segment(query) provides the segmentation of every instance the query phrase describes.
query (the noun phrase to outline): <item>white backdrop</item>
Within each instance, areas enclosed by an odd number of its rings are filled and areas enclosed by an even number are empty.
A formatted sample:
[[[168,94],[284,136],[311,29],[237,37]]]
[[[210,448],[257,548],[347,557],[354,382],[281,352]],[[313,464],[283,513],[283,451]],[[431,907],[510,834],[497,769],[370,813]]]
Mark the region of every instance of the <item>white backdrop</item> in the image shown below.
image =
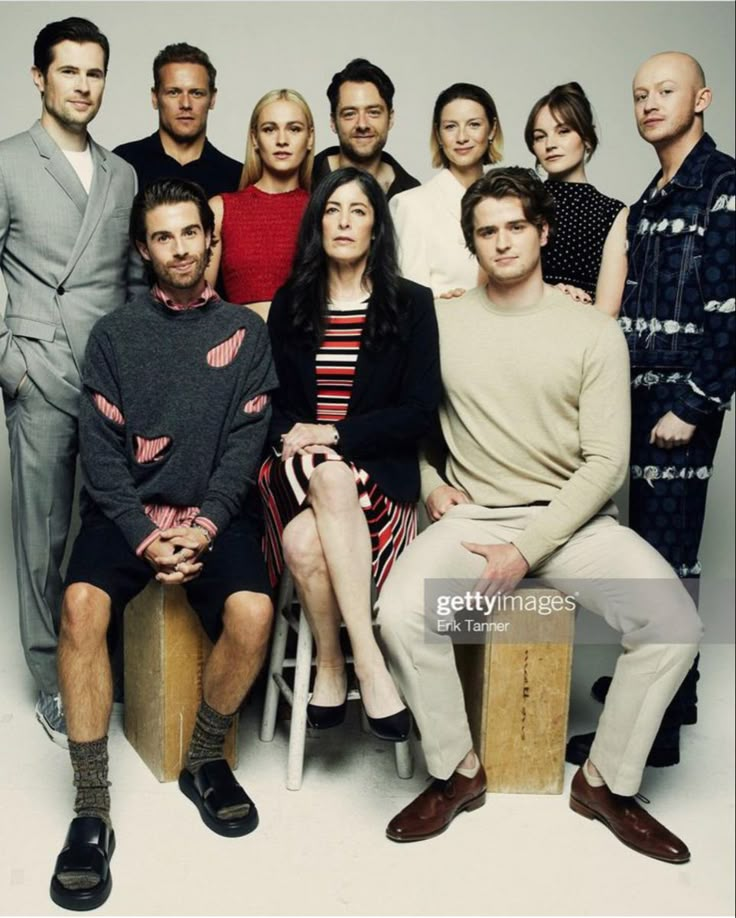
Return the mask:
[[[553,85],[573,79],[581,83],[595,105],[603,139],[589,169],[589,177],[603,192],[632,203],[657,169],[654,153],[637,135],[632,113],[630,81],[639,63],[655,51],[687,50],[701,61],[715,97],[705,124],[723,150],[734,154],[734,5],[729,2],[517,2],[283,2],[6,2],[0,2],[0,137],[25,130],[39,114],[39,100],[29,75],[34,37],[46,22],[76,14],[93,19],[112,42],[111,63],[103,107],[92,127],[95,139],[108,147],[150,134],[158,123],[150,105],[151,63],[158,49],[173,41],[188,41],[207,50],[218,70],[219,97],[210,119],[209,138],[226,153],[242,159],[247,121],[254,102],[269,89],[288,85],[303,93],[315,112],[318,150],[332,142],[325,90],[332,74],[353,57],[365,56],[384,68],[396,83],[396,122],[387,147],[407,169],[423,181],[431,175],[427,142],[433,101],[440,90],[460,79],[485,86],[496,99],[506,139],[504,163],[532,165],[523,141],[523,126],[532,103]],[[731,577],[734,551],[734,420],[730,413],[722,437],[711,487],[701,556],[707,576]],[[6,441],[0,438],[0,603],[4,613],[14,614],[15,596],[9,503],[9,474]],[[719,610],[709,609],[706,583],[703,606],[706,619]]]

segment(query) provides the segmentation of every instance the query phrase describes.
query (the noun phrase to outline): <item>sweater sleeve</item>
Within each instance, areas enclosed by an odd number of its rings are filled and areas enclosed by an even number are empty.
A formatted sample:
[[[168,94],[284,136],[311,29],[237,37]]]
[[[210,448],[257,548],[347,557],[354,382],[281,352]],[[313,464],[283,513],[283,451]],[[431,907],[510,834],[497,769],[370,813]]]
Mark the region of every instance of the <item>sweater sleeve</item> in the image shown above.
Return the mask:
[[[568,541],[575,532],[595,515],[623,483],[627,470],[631,426],[629,364],[628,350],[624,337],[613,319],[607,321],[585,355],[578,408],[581,463],[547,507],[541,511],[514,542],[532,570]]]
[[[80,454],[86,487],[92,499],[105,515],[119,527],[130,547],[135,551],[157,528],[145,513],[130,471],[126,449],[126,434],[123,420],[125,409],[120,391],[113,348],[107,336],[94,328],[89,339],[85,357],[79,421],[80,439]],[[97,405],[96,396],[100,396],[121,414],[118,420],[113,419],[113,412],[103,413]]]
[[[428,430],[441,395],[441,383],[438,330],[434,304],[429,290],[420,288],[416,294],[411,325],[406,343],[407,359],[399,394],[393,405],[348,417],[336,423],[340,439],[340,451],[349,457],[369,458],[383,455],[412,441],[417,442]]]
[[[734,208],[736,182],[733,170],[724,174],[714,185],[710,198],[699,274],[703,303],[703,328],[702,343],[688,382],[682,386],[672,408],[673,412],[685,422],[698,425],[708,414],[727,408],[734,391],[736,376],[736,313],[733,308],[736,294],[736,263],[733,254],[736,237],[736,212]]]
[[[254,484],[259,466],[271,416],[270,393],[278,385],[265,325],[260,320],[254,330],[254,338],[250,367],[245,375],[238,404],[222,455],[208,483],[207,492],[200,509],[201,516],[210,520],[220,533],[240,511],[249,486]]]

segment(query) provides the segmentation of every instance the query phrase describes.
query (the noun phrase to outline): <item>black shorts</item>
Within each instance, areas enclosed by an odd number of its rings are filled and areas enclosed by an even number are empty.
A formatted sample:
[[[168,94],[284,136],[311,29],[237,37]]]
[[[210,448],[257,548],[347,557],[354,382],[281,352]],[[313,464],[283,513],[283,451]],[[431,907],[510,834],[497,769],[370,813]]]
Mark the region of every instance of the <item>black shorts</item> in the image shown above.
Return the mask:
[[[270,595],[271,591],[261,547],[261,535],[258,520],[249,514],[237,518],[215,539],[212,551],[203,553],[200,559],[204,565],[198,577],[182,586],[209,639],[216,641],[222,631],[222,616],[225,600],[235,592],[246,591]],[[116,525],[96,509],[85,516],[73,547],[66,575],[65,587],[78,583],[87,583],[100,589],[110,597],[114,614],[119,614],[133,597],[137,595],[154,576],[155,572],[148,562],[135,554]]]

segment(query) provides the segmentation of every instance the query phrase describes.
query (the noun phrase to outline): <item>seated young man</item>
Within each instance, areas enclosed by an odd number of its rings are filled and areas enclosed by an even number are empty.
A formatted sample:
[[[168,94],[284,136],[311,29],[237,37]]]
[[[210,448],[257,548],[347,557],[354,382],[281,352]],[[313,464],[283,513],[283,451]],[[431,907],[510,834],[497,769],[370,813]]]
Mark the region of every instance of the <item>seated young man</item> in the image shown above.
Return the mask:
[[[672,863],[684,863],[690,857],[688,847],[635,802],[646,759],[664,711],[695,656],[703,628],[694,606],[669,564],[637,534],[618,524],[612,497],[627,473],[630,421],[628,354],[625,340],[614,320],[543,284],[539,255],[553,228],[554,203],[542,184],[527,169],[493,169],[468,189],[462,201],[462,227],[467,246],[489,278],[488,283],[438,307],[444,397],[439,410],[444,449],[429,448],[422,457],[422,489],[432,524],[406,549],[389,576],[379,600],[379,621],[390,664],[417,722],[428,767],[435,781],[389,823],[386,835],[395,842],[416,841],[442,833],[459,812],[480,807],[485,801],[486,777],[473,747],[450,639],[425,634],[424,578],[466,578],[471,584],[481,580],[488,594],[510,592],[529,573],[563,589],[572,583],[581,605],[601,616],[622,635],[623,648],[590,755],[572,781],[570,804],[574,812],[603,822],[623,843],[644,854]]]
[[[203,280],[215,221],[201,187],[184,181],[163,179],[138,193],[131,214],[131,237],[147,265],[153,285],[150,291],[97,322],[89,340],[85,361],[80,416],[80,445],[85,485],[81,528],[69,563],[61,621],[58,666],[76,792],[75,813],[51,883],[51,898],[66,909],[92,909],[106,900],[111,888],[109,865],[115,842],[110,815],[107,736],[112,700],[112,680],[105,635],[113,616],[154,577],[163,584],[182,584],[214,647],[203,673],[203,696],[179,787],[195,804],[208,827],[222,836],[241,836],[253,830],[259,821],[255,805],[240,787],[223,757],[224,735],[264,660],[273,612],[257,524],[243,506],[257,470],[270,417],[269,392],[277,386],[265,324],[251,311],[221,301]]]

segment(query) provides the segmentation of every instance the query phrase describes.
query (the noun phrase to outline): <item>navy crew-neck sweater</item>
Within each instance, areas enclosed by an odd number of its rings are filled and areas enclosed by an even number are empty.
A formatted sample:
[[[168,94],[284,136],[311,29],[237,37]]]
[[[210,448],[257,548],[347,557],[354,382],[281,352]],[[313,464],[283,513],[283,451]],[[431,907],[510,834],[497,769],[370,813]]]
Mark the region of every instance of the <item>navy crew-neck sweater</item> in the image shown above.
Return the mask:
[[[133,551],[158,528],[144,512],[144,504],[195,507],[221,531],[240,512],[247,489],[254,482],[270,418],[270,404],[266,394],[277,386],[265,324],[253,311],[215,299],[196,309],[175,312],[149,295],[143,295],[101,319],[93,329],[86,351],[80,417],[80,447],[85,487],[96,506],[120,528]],[[125,423],[117,423],[94,405],[96,393],[119,409]],[[153,449],[141,450],[141,442],[153,443]],[[155,447],[161,442],[168,444],[162,451]],[[147,461],[140,461],[140,456],[153,456]]]

